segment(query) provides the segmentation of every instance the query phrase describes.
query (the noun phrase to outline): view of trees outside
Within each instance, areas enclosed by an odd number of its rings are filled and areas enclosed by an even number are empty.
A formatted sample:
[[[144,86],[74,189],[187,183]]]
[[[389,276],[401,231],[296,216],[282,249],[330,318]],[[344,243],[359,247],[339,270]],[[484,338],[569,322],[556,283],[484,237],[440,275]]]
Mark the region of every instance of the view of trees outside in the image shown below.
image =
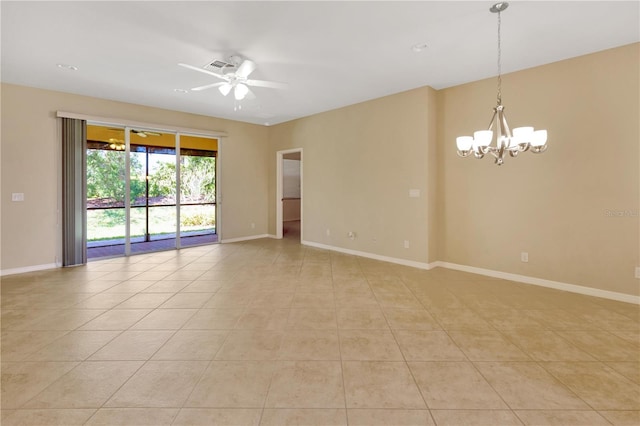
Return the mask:
[[[121,151],[100,149],[87,149],[87,203],[88,241],[124,238],[125,222],[124,200],[125,188],[125,153]],[[180,187],[181,197],[180,204],[215,203],[215,157],[180,155],[181,182]],[[175,204],[176,173],[175,156],[171,154],[154,154],[149,154],[149,206],[159,206]],[[142,152],[132,152],[130,158],[131,237],[144,236],[146,232],[145,209],[137,207],[146,205],[146,154]],[[181,206],[181,232],[215,229],[215,205],[195,205],[193,206]],[[163,207],[150,207],[149,232],[155,235],[175,233],[175,208]]]

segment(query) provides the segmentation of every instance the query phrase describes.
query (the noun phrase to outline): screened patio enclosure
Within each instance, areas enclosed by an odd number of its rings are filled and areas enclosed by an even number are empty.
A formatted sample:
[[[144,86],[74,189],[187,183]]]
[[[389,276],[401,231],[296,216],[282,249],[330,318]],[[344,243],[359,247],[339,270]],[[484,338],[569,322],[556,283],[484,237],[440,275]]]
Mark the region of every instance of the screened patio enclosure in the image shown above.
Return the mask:
[[[216,223],[216,181],[217,139],[158,132],[150,130],[115,128],[87,124],[86,180],[87,194],[87,258],[124,255],[217,242]]]

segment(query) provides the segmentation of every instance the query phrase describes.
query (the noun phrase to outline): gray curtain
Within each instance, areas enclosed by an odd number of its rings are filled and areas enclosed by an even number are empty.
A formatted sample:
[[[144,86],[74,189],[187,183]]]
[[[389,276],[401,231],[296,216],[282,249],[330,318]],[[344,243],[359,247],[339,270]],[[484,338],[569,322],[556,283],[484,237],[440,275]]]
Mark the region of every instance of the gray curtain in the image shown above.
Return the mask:
[[[62,257],[64,266],[80,265],[87,263],[86,246],[86,125],[86,120],[62,118],[62,207],[63,215],[62,219],[63,247]]]

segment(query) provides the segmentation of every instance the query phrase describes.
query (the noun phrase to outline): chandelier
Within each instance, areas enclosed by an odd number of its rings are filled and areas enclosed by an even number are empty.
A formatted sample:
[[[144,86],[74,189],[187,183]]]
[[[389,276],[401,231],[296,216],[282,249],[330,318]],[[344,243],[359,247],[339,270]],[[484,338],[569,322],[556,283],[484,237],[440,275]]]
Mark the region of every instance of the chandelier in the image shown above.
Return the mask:
[[[474,136],[461,136],[456,138],[457,152],[459,156],[466,157],[472,154],[479,160],[489,153],[495,158],[495,164],[502,165],[507,152],[511,157],[515,157],[521,152],[529,150],[534,153],[543,153],[547,148],[547,130],[536,130],[532,127],[521,127],[511,130],[507,122],[502,103],[501,90],[501,14],[508,6],[508,2],[501,2],[493,5],[489,11],[498,14],[498,68],[497,91],[497,106],[493,109],[494,113],[487,130],[481,130],[474,132]]]

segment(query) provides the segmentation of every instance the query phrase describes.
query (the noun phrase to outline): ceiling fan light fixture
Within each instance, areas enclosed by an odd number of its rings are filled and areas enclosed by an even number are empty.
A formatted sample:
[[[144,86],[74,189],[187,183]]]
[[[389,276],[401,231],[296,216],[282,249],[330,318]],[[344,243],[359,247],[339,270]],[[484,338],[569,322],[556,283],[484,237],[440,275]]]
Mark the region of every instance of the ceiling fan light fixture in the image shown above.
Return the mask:
[[[234,92],[234,96],[236,100],[241,100],[245,98],[249,91],[249,88],[244,84],[240,83],[235,86]]]
[[[223,96],[227,96],[230,92],[232,88],[231,84],[227,83],[226,83],[218,87],[220,92]]]
[[[125,145],[124,141],[119,140],[115,138],[110,138],[108,139],[109,145],[109,147],[114,150],[120,151],[125,149]]]

